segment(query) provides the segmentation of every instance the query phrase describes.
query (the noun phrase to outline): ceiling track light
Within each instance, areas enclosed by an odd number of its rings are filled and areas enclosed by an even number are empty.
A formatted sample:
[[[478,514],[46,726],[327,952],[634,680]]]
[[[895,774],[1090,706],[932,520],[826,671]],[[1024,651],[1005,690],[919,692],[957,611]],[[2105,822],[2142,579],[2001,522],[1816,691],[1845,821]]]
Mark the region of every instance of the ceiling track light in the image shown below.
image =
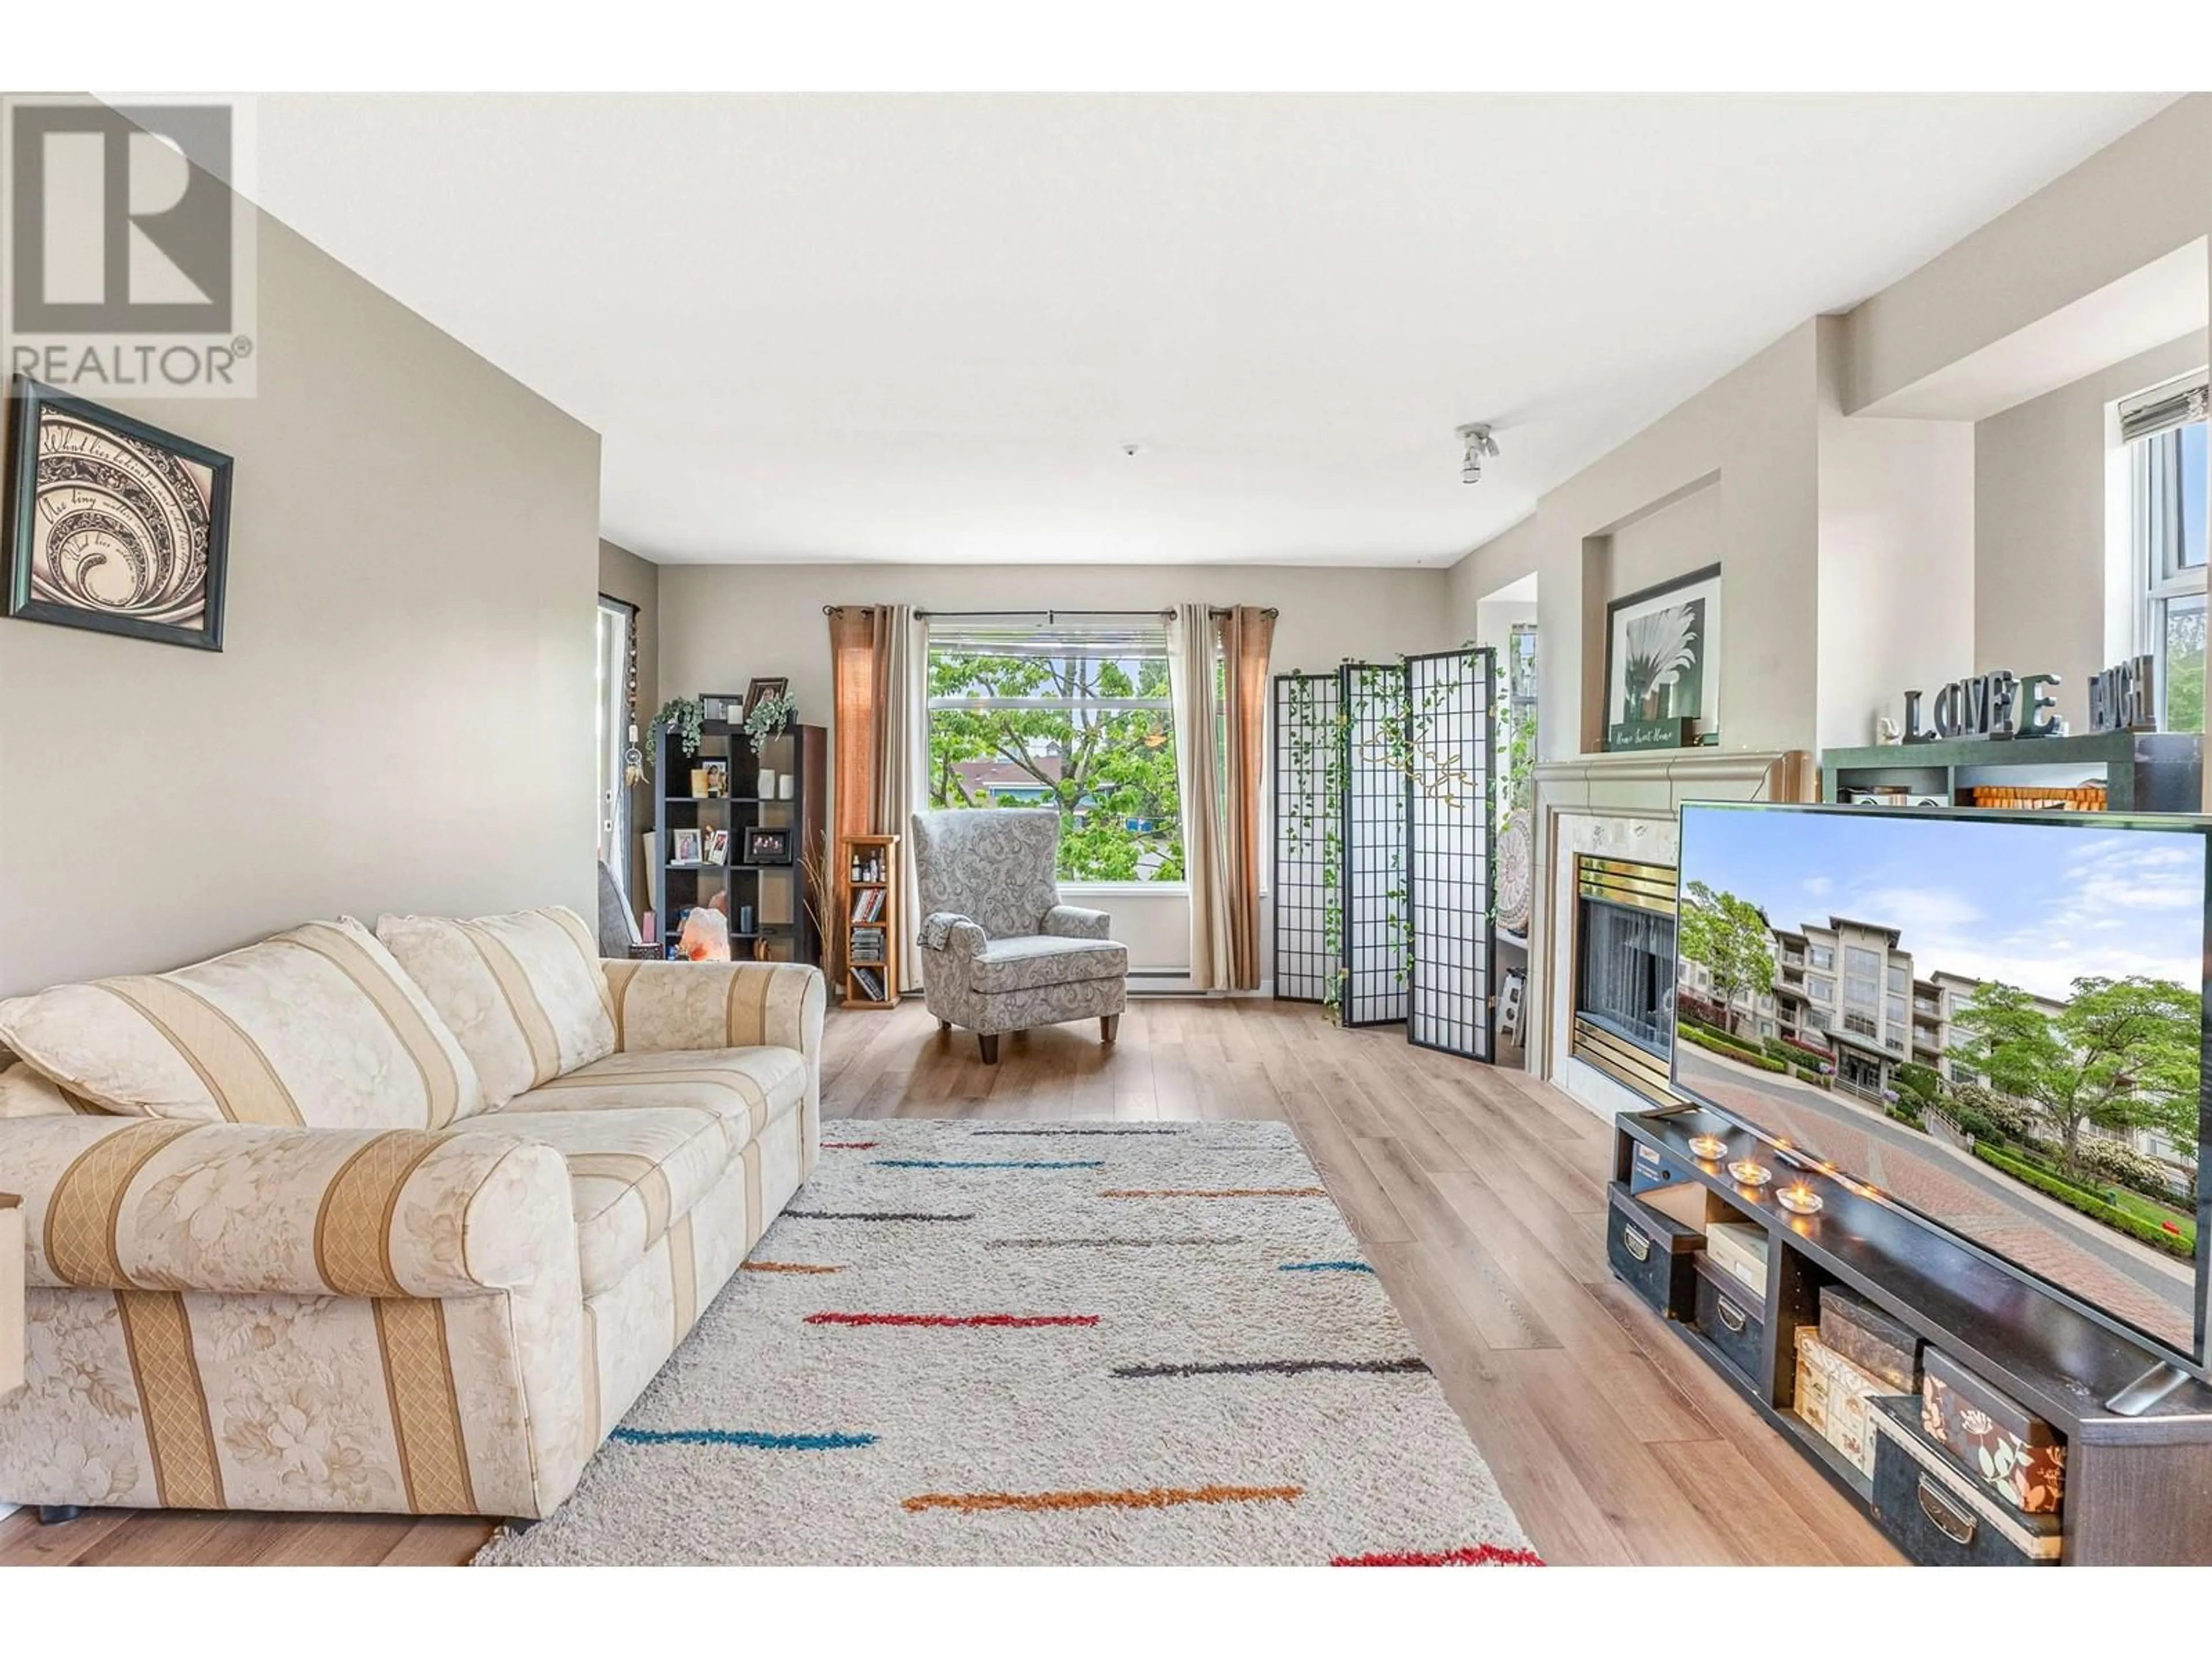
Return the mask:
[[[1461,426],[1455,430],[1464,447],[1461,480],[1464,483],[1472,484],[1480,482],[1485,458],[1496,458],[1500,453],[1489,422],[1476,422]]]

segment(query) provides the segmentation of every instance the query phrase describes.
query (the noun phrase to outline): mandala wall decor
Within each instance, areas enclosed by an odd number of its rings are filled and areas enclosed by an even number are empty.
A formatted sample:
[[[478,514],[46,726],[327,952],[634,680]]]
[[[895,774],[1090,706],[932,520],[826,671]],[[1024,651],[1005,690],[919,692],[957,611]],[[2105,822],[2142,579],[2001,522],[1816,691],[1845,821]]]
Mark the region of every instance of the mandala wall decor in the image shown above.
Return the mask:
[[[7,615],[216,651],[222,649],[232,459],[204,446],[18,375],[10,387],[14,431],[9,501],[13,530]]]

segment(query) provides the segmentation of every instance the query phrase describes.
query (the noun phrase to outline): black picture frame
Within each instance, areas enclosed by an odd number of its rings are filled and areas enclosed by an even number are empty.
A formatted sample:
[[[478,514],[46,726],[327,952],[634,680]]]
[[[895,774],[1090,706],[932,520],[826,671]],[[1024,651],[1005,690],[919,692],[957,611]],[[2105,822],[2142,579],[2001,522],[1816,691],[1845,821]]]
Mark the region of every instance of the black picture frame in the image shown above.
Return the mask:
[[[189,439],[60,391],[20,373],[10,380],[9,403],[14,424],[8,485],[9,520],[11,529],[5,614],[11,617],[220,653],[223,641],[233,458]],[[201,626],[197,629],[35,597],[33,578],[37,556],[40,434],[50,413],[100,430],[126,443],[149,447],[208,470],[210,476],[206,505],[208,540]]]
[[[1600,726],[1597,747],[1601,753],[1613,751],[1617,711],[1613,702],[1614,675],[1621,627],[1620,612],[1679,592],[1711,584],[1717,589],[1723,575],[1723,565],[1715,563],[1610,600],[1606,606],[1606,640],[1603,673],[1600,686]],[[1717,629],[1709,622],[1707,636],[1700,642],[1699,667],[1702,679],[1706,664],[1713,662],[1718,642]],[[1709,722],[1712,728],[1703,741],[1717,741],[1717,722]],[[1679,738],[1667,747],[1688,746]],[[1719,598],[1717,592],[1712,602],[1717,611]]]
[[[750,866],[789,866],[793,860],[792,841],[794,831],[787,827],[752,825],[744,830],[743,863]]]
[[[780,697],[788,693],[789,681],[787,675],[769,677],[755,677],[750,679],[744,696],[741,714],[732,724],[741,724],[749,719],[763,697],[773,695]]]

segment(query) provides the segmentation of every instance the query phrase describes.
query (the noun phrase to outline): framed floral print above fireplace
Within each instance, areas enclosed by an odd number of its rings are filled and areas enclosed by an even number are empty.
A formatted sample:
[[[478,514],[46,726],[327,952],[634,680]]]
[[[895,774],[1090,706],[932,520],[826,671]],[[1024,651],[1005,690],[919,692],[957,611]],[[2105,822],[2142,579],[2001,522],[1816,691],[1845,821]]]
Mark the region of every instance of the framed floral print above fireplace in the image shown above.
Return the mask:
[[[1686,747],[1717,742],[1720,726],[1721,566],[1716,565],[1612,601],[1607,607],[1606,696],[1601,721],[1601,747],[1607,750]]]

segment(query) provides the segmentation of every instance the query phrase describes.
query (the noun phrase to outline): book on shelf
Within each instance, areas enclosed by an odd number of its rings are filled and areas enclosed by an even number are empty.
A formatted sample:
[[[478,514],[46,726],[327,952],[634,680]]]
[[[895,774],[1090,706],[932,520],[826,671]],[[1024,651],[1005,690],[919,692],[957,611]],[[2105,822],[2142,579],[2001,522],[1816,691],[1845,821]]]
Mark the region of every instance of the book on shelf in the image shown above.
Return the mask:
[[[879,974],[869,968],[855,965],[851,968],[851,975],[868,1000],[879,1002],[886,1000],[883,981]]]

